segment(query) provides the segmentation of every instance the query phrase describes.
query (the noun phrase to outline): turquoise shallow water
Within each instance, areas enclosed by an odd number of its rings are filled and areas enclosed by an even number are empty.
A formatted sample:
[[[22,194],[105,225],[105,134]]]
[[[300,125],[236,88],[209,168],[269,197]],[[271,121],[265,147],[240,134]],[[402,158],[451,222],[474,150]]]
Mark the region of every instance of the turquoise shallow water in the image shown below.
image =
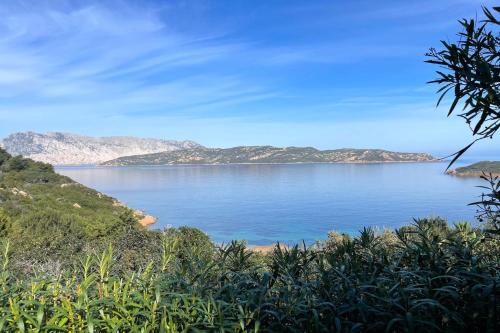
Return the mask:
[[[141,209],[160,218],[154,228],[186,225],[197,227],[207,232],[215,242],[225,242],[232,239],[245,239],[251,244],[260,245],[280,241],[291,243],[303,241],[309,243],[326,237],[326,233],[331,230],[354,233],[366,226],[394,228],[411,222],[413,217],[442,216],[453,222],[460,220],[473,220],[475,209],[466,204],[476,200],[481,191],[474,186],[482,184],[478,178],[457,178],[443,174],[446,163],[396,163],[392,164],[312,164],[290,165],[229,165],[207,166],[121,167],[58,167],[57,171],[77,181],[117,198],[132,207]]]

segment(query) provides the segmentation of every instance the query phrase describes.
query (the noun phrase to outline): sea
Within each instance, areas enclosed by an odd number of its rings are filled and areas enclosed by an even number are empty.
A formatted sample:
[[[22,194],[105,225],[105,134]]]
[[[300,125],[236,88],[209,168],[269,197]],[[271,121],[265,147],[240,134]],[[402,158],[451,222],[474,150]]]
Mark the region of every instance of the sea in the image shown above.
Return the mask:
[[[253,164],[231,165],[189,165],[110,167],[88,166],[57,167],[56,171],[90,187],[116,198],[133,208],[142,210],[158,218],[157,223],[150,228],[157,229],[186,226],[199,228],[209,235],[214,242],[225,243],[235,239],[246,240],[249,245],[268,245],[278,241],[287,244],[305,243],[309,244],[326,238],[329,230],[355,235],[364,227],[370,226],[379,230],[396,228],[411,223],[418,218],[443,217],[451,224],[461,221],[475,223],[476,207],[468,204],[479,199],[483,190],[476,186],[484,184],[479,178],[462,178],[444,174],[448,162],[429,162],[424,163],[333,164]]]

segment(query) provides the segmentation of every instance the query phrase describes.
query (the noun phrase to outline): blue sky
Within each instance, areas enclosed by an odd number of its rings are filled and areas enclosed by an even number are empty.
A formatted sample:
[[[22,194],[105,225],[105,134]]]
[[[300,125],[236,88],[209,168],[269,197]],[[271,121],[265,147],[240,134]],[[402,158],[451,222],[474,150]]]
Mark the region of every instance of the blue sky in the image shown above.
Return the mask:
[[[269,144],[280,146],[314,146],[320,148],[361,147],[413,151],[427,151],[442,154],[453,151],[470,140],[469,131],[459,118],[445,118],[446,108],[435,109],[435,88],[424,83],[434,77],[434,67],[423,63],[425,53],[430,46],[439,46],[439,39],[454,40],[458,28],[457,19],[481,14],[481,5],[492,5],[493,1],[458,0],[384,1],[206,1],[12,1],[0,2],[0,137],[16,131],[60,131],[102,136],[123,135],[195,140],[207,146],[222,146]],[[494,141],[477,147],[476,151],[493,151]]]

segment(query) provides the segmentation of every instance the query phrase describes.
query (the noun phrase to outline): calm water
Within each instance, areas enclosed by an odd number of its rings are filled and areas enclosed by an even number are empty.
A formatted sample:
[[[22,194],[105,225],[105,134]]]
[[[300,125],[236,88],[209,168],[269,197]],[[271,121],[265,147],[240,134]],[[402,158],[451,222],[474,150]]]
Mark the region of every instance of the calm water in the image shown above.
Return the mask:
[[[218,242],[234,239],[246,239],[251,244],[269,244],[278,240],[291,243],[303,240],[307,242],[325,238],[327,232],[331,230],[353,233],[365,226],[395,227],[411,222],[413,217],[439,216],[446,217],[450,222],[473,219],[475,209],[466,205],[476,199],[481,191],[474,186],[480,184],[480,179],[460,178],[444,175],[445,163],[416,163],[412,164],[340,164],[185,166],[143,167],[58,167],[57,171],[77,181],[117,198],[132,207],[141,209],[160,218],[154,228],[187,225],[200,228]]]

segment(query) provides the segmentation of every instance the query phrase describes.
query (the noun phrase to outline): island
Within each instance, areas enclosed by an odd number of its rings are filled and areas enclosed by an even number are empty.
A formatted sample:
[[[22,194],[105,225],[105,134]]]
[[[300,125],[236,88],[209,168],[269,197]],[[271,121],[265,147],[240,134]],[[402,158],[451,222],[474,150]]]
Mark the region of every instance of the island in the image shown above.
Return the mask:
[[[190,164],[274,164],[297,163],[373,163],[396,162],[423,162],[436,161],[432,155],[424,153],[408,153],[394,152],[378,149],[352,149],[348,148],[331,150],[320,150],[310,147],[286,147],[282,148],[270,146],[240,146],[231,148],[197,148],[121,157],[101,163],[101,165],[112,166],[157,165]]]
[[[460,167],[454,170],[448,171],[448,174],[455,176],[468,177],[479,177],[485,174],[491,174],[494,176],[500,176],[500,161],[481,161],[464,167]]]

